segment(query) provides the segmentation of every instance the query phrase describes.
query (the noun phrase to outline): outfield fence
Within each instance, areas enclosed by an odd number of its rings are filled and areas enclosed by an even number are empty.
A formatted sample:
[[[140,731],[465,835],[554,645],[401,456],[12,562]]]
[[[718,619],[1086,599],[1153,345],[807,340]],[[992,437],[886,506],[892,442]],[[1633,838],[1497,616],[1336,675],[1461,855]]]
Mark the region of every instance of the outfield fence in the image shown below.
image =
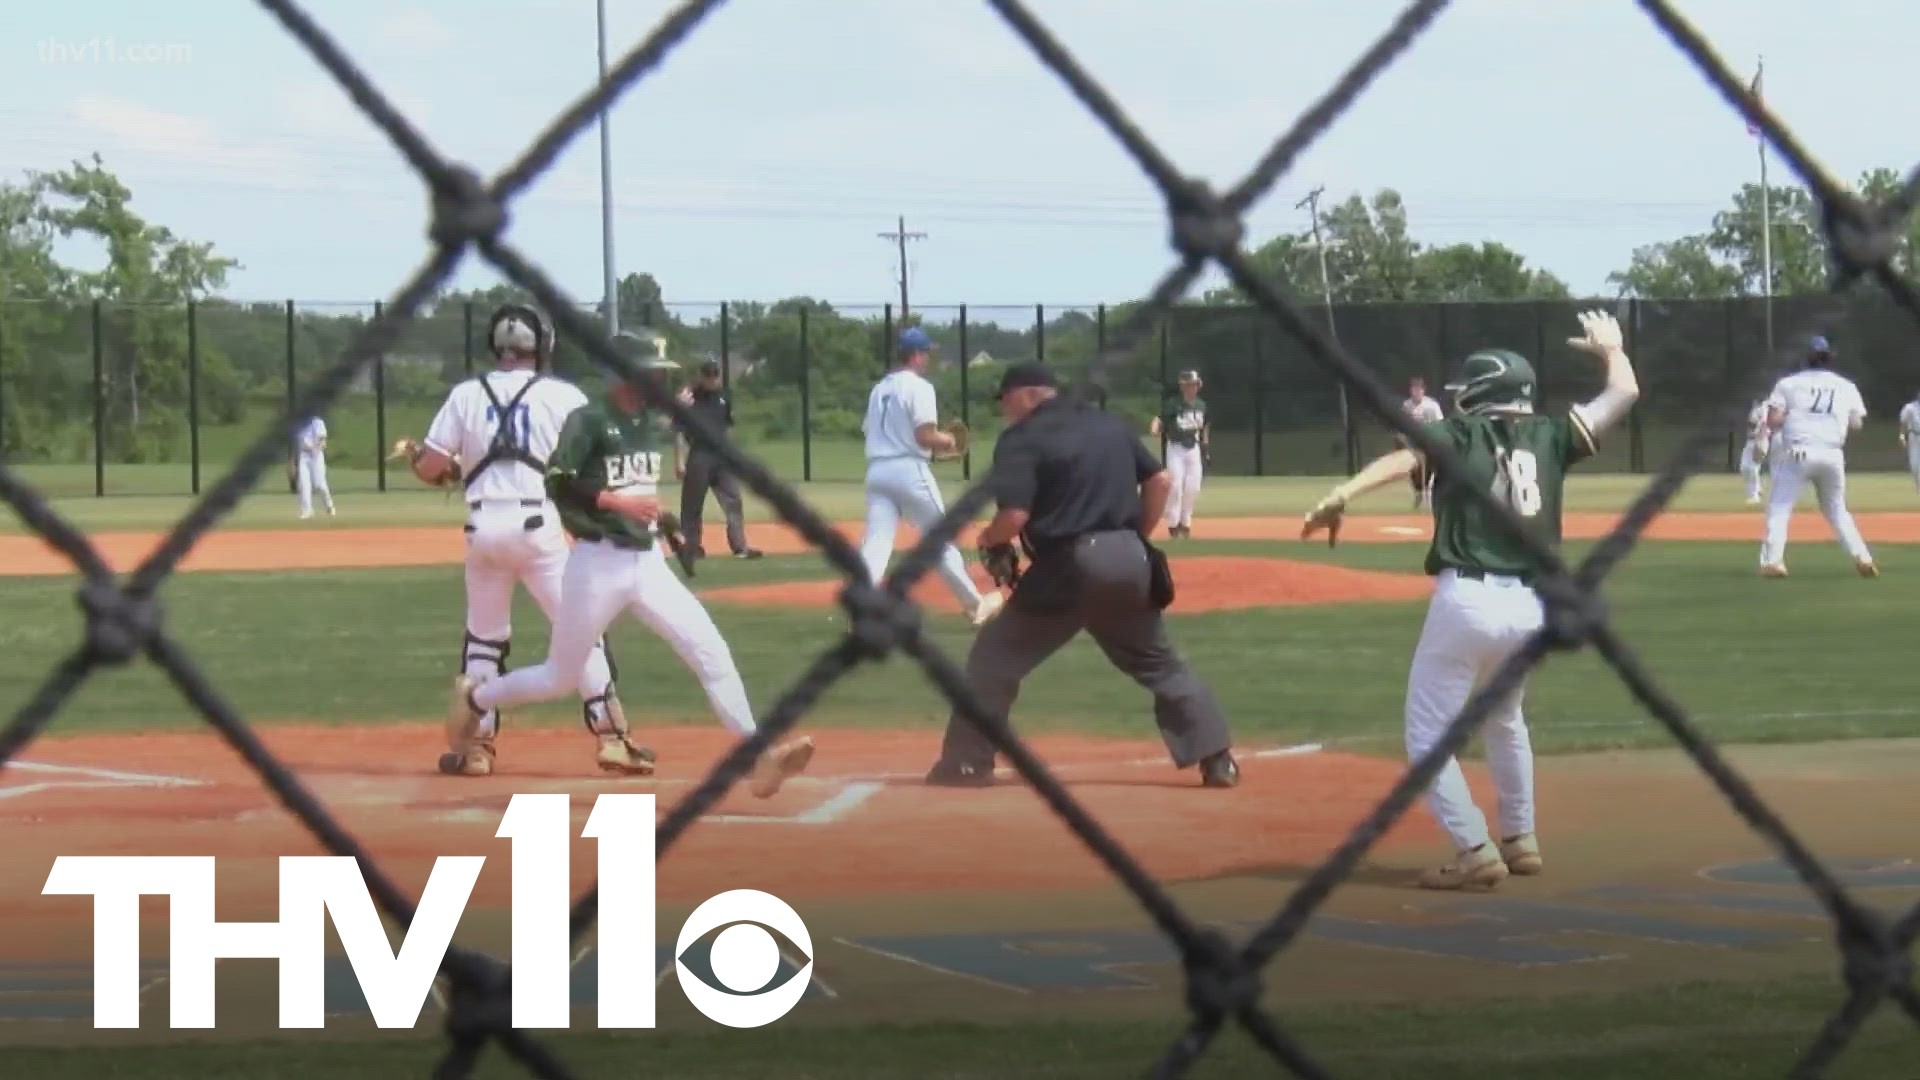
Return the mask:
[[[1136,900],[1183,958],[1187,1028],[1150,1067],[1152,1076],[1181,1076],[1232,1021],[1295,1076],[1334,1076],[1263,1004],[1263,971],[1300,937],[1311,917],[1527,673],[1553,655],[1591,647],[1758,835],[1790,866],[1830,917],[1838,957],[1837,1009],[1784,1071],[1794,1077],[1822,1076],[1872,1013],[1889,1000],[1920,1024],[1920,999],[1908,953],[1920,930],[1920,905],[1891,921],[1860,902],[1734,768],[1611,625],[1600,589],[1650,522],[1715,451],[1751,399],[1798,357],[1782,352],[1730,361],[1717,407],[1697,406],[1694,424],[1612,532],[1576,566],[1530,539],[1517,515],[1489,491],[1472,492],[1488,513],[1539,557],[1547,624],[1471,698],[1443,738],[1404,773],[1374,809],[1248,940],[1235,942],[1193,918],[1064,787],[1005,721],[987,715],[959,669],[928,637],[908,592],[963,525],[987,507],[991,493],[973,485],[916,545],[882,588],[870,581],[851,543],[731,437],[666,398],[659,401],[848,579],[840,596],[850,627],[773,706],[758,732],[741,740],[658,824],[657,858],[669,858],[682,837],[838,679],[897,652],[909,655]],[[1399,413],[1399,390],[1258,274],[1242,246],[1244,215],[1315,139],[1443,13],[1446,0],[1418,0],[1262,158],[1246,178],[1222,193],[1178,170],[1019,0],[987,2],[1166,194],[1176,264],[1088,362],[1087,379],[1104,386],[1109,367],[1151,339],[1156,319],[1212,265],[1225,271],[1271,330],[1345,387],[1350,406],[1394,427],[1450,470],[1458,459]],[[721,3],[692,0],[677,9],[491,182],[441,156],[293,0],[259,0],[349,94],[420,173],[433,194],[432,250],[420,270],[358,330],[342,355],[295,389],[292,418],[321,414],[409,332],[410,320],[471,249],[543,304],[592,360],[626,377],[641,377],[590,318],[503,237],[507,207],[599,113],[659,64]],[[15,758],[98,668],[152,660],[328,851],[357,859],[382,912],[408,927],[415,905],[305,785],[277,760],[168,632],[155,592],[191,548],[283,457],[293,418],[261,434],[139,567],[119,580],[89,541],[12,468],[0,463],[0,497],[80,571],[86,634],[0,734],[0,764]],[[1909,315],[1920,321],[1920,292],[1888,265],[1900,227],[1920,199],[1920,169],[1890,205],[1868,205],[1832,179],[1666,0],[1640,0],[1645,14],[1732,107],[1758,128],[1818,198],[1835,260],[1832,303],[1809,302],[1780,341],[1830,326],[1846,309],[1839,295],[1870,277]],[[442,964],[451,1002],[437,1078],[469,1077],[487,1048],[497,1045],[536,1077],[578,1077],[547,1040],[510,1026],[509,967],[491,957],[457,946]],[[577,940],[596,920],[597,889],[578,899],[571,924]]]
[[[299,394],[376,314],[381,305],[208,302],[181,305],[0,301],[0,453],[47,492],[61,495],[200,494],[205,480],[230,468],[259,433],[283,423]],[[1110,408],[1146,424],[1186,368],[1201,372],[1212,425],[1211,472],[1244,476],[1340,474],[1392,446],[1392,429],[1348,402],[1337,379],[1250,304],[1172,305],[1131,349],[1113,351],[1109,333],[1132,305],[915,306],[909,320],[930,331],[940,356],[933,373],[944,409],[979,429],[983,456],[999,424],[990,393],[1006,363],[1036,358],[1079,380],[1103,353]],[[1584,306],[1617,308],[1642,382],[1644,398],[1588,470],[1638,474],[1667,459],[1767,348],[1767,302],[1744,300],[1349,304],[1322,310],[1340,341],[1395,387],[1421,376],[1436,395],[1463,355],[1480,347],[1507,347],[1537,358],[1542,403],[1556,408],[1598,388],[1600,373],[1563,344]],[[660,336],[687,379],[706,361],[718,363],[736,414],[735,441],[767,462],[782,479],[850,481],[862,476],[860,424],[870,384],[884,368],[899,320],[892,305],[777,306],[721,303],[642,305],[626,321]],[[491,305],[459,299],[431,302],[325,411],[336,487],[355,492],[415,486],[384,461],[392,438],[420,435],[453,384],[491,366],[484,339]],[[1861,383],[1872,418],[1848,448],[1854,471],[1904,469],[1894,418],[1919,385],[1920,331],[1886,296],[1861,292],[1836,305],[1817,297],[1775,298],[1771,316],[1780,325],[1817,327],[1840,349],[1841,369]],[[564,335],[551,362],[556,373],[591,383],[600,375],[581,344]],[[1710,467],[1735,470],[1744,436],[1736,423],[1724,433]]]

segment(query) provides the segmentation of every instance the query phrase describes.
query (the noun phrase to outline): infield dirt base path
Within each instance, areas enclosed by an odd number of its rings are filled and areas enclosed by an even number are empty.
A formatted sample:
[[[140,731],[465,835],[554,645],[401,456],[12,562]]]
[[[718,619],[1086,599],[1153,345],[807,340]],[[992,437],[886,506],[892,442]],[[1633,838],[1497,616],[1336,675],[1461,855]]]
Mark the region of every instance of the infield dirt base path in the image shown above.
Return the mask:
[[[310,529],[217,530],[202,538],[181,564],[185,571],[233,571],[441,565],[460,563],[464,556],[463,534],[451,526],[372,528],[319,527]],[[1739,513],[1668,513],[1654,519],[1645,536],[1664,540],[1760,541],[1761,519],[1757,512]],[[73,572],[66,559],[36,536],[0,535],[0,576],[44,576]],[[1350,516],[1342,533],[1343,542],[1423,543],[1431,534],[1431,517],[1412,514],[1388,516]],[[1297,541],[1300,521],[1292,517],[1202,519],[1194,525],[1195,539]],[[163,535],[150,532],[101,532],[90,536],[103,558],[118,571],[130,570],[158,546]],[[1879,512],[1855,515],[1858,524],[1869,543],[1920,543],[1920,512]],[[772,554],[797,554],[811,550],[803,538],[782,523],[759,522],[748,526],[751,544]],[[1620,515],[1608,513],[1568,513],[1564,521],[1567,539],[1590,539],[1606,535]],[[1797,542],[1825,539],[1827,526],[1817,513],[1803,511],[1792,518],[1790,537]],[[840,523],[839,530],[851,539],[862,534],[860,523]],[[897,547],[910,547],[916,536],[904,526]],[[964,548],[971,530],[964,530],[960,542]]]

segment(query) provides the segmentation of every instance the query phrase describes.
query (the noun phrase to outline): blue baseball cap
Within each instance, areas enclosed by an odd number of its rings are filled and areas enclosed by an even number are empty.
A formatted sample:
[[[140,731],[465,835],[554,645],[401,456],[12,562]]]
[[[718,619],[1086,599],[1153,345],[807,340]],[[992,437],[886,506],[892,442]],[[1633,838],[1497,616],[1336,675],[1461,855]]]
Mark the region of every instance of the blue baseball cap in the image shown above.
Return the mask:
[[[1810,338],[1809,345],[1810,351],[1817,353],[1831,353],[1832,350],[1828,339],[1821,335],[1815,335]]]
[[[897,353],[903,356],[919,352],[931,352],[934,346],[931,337],[920,327],[909,327],[899,332]]]

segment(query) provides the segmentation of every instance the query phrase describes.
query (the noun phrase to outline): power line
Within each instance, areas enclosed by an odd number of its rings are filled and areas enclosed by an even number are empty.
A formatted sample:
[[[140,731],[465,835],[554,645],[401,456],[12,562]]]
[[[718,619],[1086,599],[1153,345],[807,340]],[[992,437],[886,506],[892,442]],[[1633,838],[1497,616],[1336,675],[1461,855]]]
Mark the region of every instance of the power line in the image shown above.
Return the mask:
[[[896,242],[898,254],[898,281],[900,300],[900,322],[904,325],[909,312],[909,269],[906,251],[906,245],[908,240],[922,240],[928,238],[925,232],[909,232],[905,227],[904,216],[899,216],[895,231],[876,234],[881,238]]]

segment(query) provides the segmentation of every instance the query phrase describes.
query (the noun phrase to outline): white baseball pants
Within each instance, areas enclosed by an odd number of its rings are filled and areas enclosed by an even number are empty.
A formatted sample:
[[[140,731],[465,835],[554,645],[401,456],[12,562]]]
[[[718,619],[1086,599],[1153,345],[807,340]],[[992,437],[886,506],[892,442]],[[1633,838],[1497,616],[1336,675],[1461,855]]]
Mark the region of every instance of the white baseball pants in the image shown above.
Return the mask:
[[[463,674],[484,680],[502,674],[506,645],[511,640],[513,595],[516,583],[523,584],[551,625],[556,625],[562,608],[563,579],[570,548],[554,506],[550,502],[531,506],[511,500],[485,503],[469,513],[465,567],[467,641],[463,651]],[[577,689],[584,700],[604,695],[613,678],[602,641],[595,639]],[[476,733],[482,738],[494,738],[499,728],[498,708],[488,709]],[[531,530],[525,526],[532,516],[541,517],[542,525]]]
[[[1203,456],[1200,446],[1186,447],[1168,442],[1164,460],[1173,486],[1166,505],[1165,517],[1169,526],[1190,526],[1201,487],[1203,471]]]
[[[1772,490],[1766,513],[1766,532],[1760,554],[1760,565],[1784,565],[1789,523],[1803,484],[1810,483],[1814,486],[1821,512],[1836,536],[1851,557],[1857,560],[1869,560],[1871,554],[1845,502],[1845,472],[1844,451],[1837,449],[1797,449],[1788,447],[1780,449],[1774,460]]]
[[[334,505],[327,479],[326,461],[323,453],[302,451],[296,456],[296,481],[301,514],[311,514],[313,507],[313,495],[316,491],[322,496],[326,509],[332,510]]]
[[[865,483],[865,534],[861,544],[861,555],[872,581],[881,584],[892,556],[900,521],[903,517],[923,534],[939,522],[946,511],[936,479],[926,461],[914,457],[881,458],[869,462]],[[950,543],[943,549],[938,565],[940,575],[965,611],[972,612],[981,602],[981,595],[967,571],[964,559],[957,546]]]
[[[1914,477],[1916,489],[1920,489],[1920,435],[1909,436],[1909,441],[1906,451],[1910,474]]]
[[[1411,667],[1405,707],[1405,738],[1409,759],[1418,759],[1437,743],[1471,696],[1528,637],[1542,628],[1545,611],[1536,593],[1516,578],[1493,575],[1474,581],[1449,570],[1440,573]],[[1496,789],[1500,839],[1535,832],[1534,765],[1530,736],[1522,711],[1523,691],[1496,706],[1481,726],[1489,769]],[[1458,759],[1449,759],[1428,792],[1428,805],[1458,850],[1466,850],[1490,841],[1487,821],[1474,801]]]
[[[667,643],[698,678],[714,711],[729,731],[741,736],[757,730],[743,683],[728,646],[706,609],[668,565],[660,543],[645,550],[623,549],[600,541],[575,543],[565,565],[560,603],[547,660],[537,666],[516,671],[483,684],[473,693],[473,704],[488,710],[558,698],[582,686],[595,645],[622,611],[631,612]]]
[[[1746,486],[1746,496],[1749,501],[1759,500],[1762,490],[1761,474],[1767,463],[1768,457],[1754,441],[1748,441],[1743,449],[1740,461],[1740,471]]]

